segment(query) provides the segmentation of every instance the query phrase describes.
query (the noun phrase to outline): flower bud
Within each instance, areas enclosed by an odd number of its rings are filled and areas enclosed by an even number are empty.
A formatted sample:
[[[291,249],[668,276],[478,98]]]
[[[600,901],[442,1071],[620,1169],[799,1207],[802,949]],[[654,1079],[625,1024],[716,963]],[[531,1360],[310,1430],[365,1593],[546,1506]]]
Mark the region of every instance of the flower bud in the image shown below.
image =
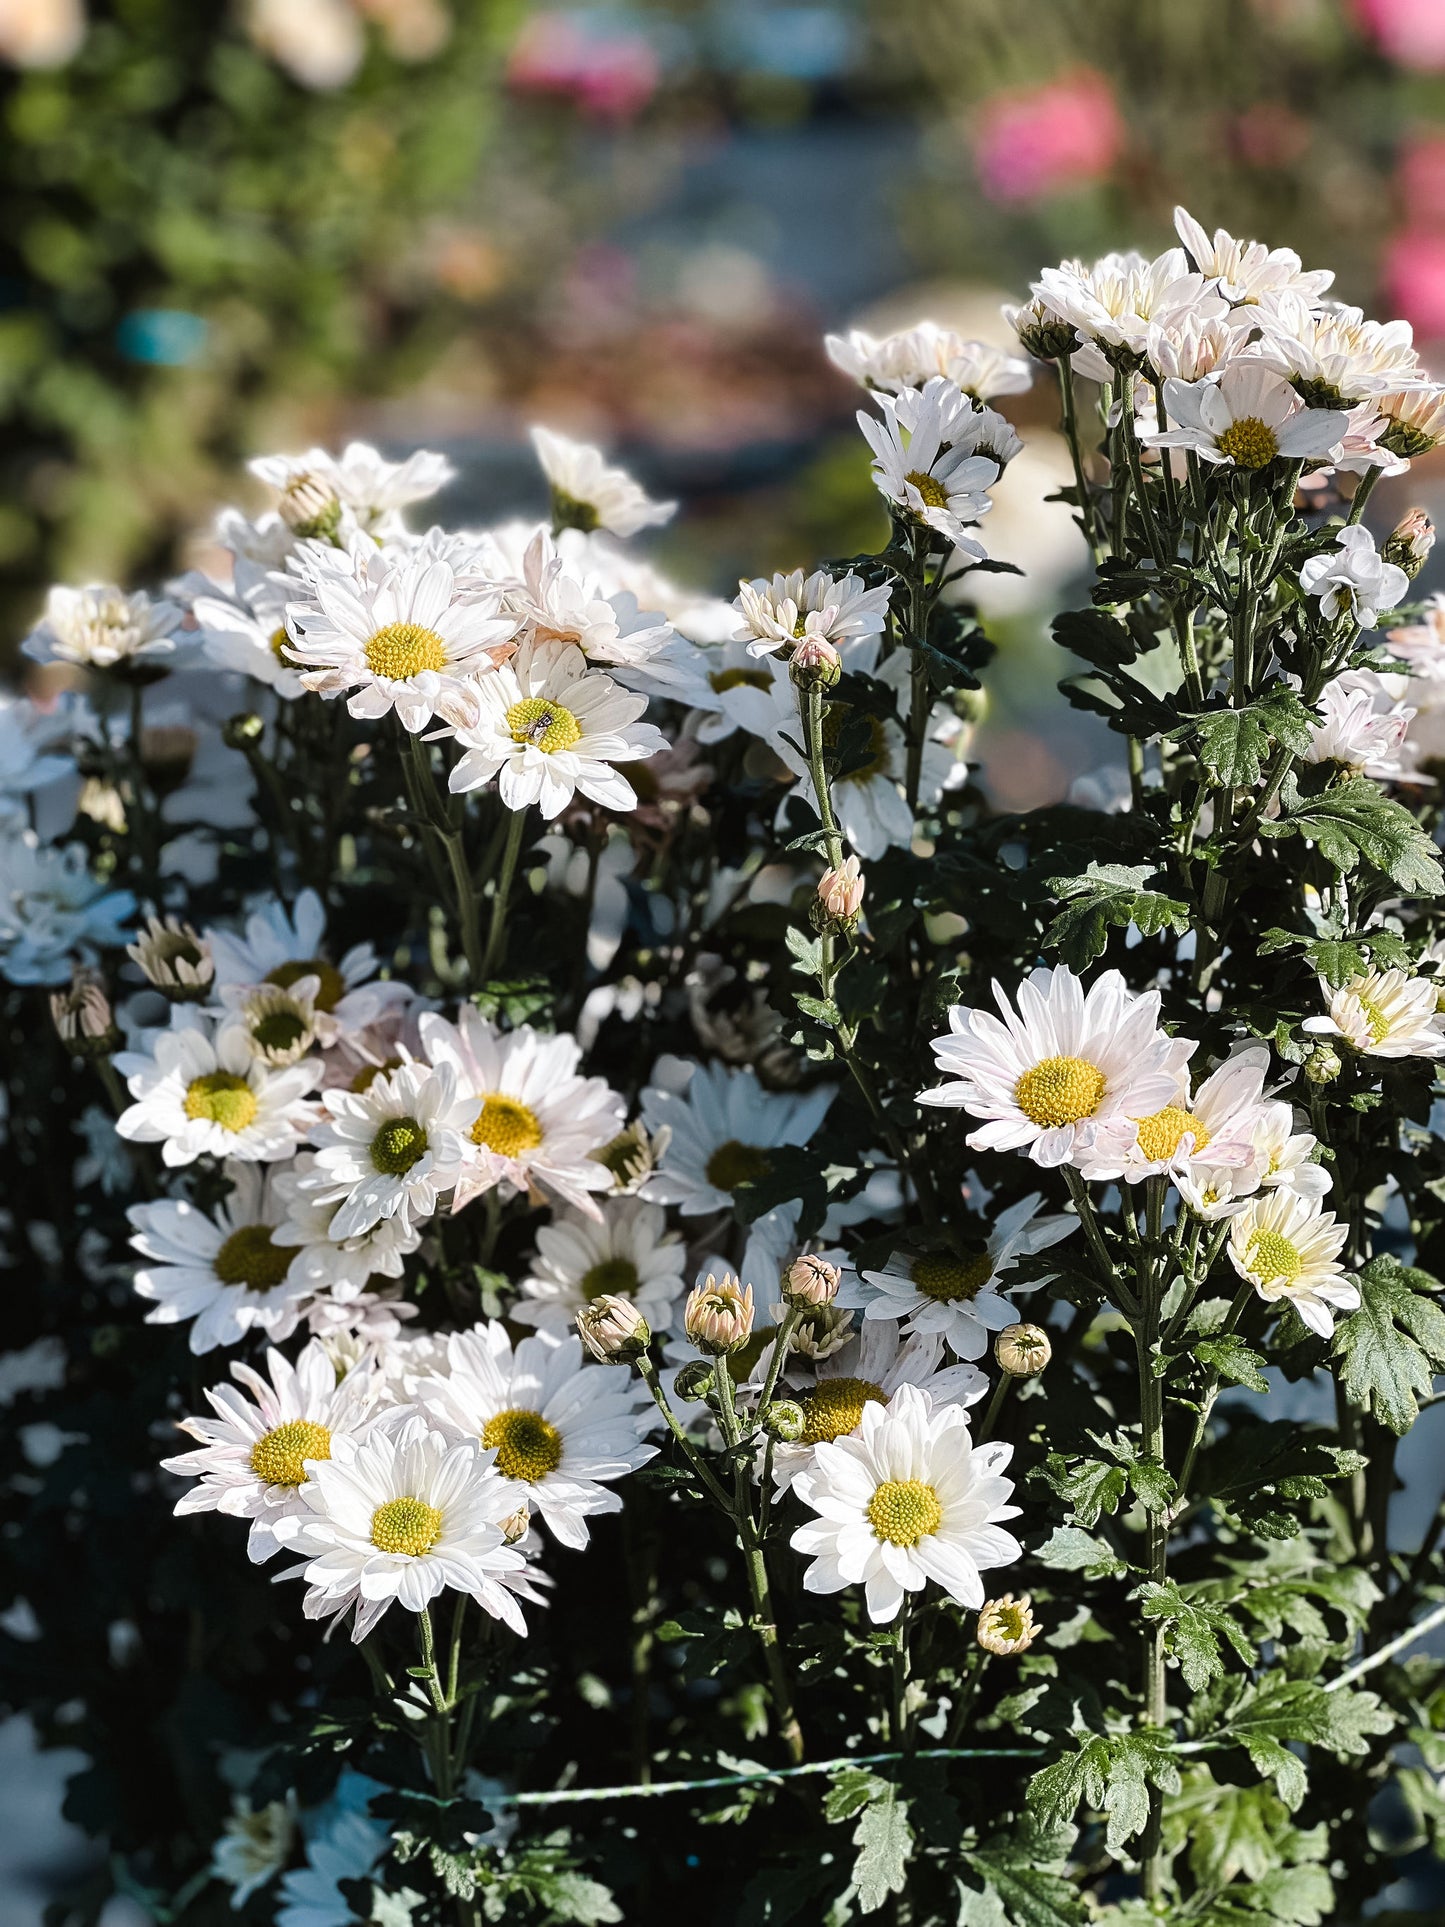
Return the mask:
[[[806,1313],[794,1329],[791,1342],[793,1349],[801,1355],[821,1360],[830,1356],[847,1343],[852,1334],[853,1313],[832,1304],[826,1304]]]
[[[530,1507],[525,1503],[514,1512],[506,1517],[500,1524],[506,1545],[513,1545],[525,1538],[530,1528]]]
[[[645,1353],[651,1338],[650,1326],[631,1300],[621,1296],[603,1293],[576,1312],[575,1322],[584,1345],[593,1358],[605,1364],[629,1366]]]
[[[1011,1594],[1006,1594],[995,1600],[987,1601],[980,1610],[976,1630],[976,1641],[985,1652],[1006,1656],[1018,1655],[1028,1650],[1040,1630],[1032,1615],[1030,1595],[1025,1594],[1016,1598]]]
[[[1012,1377],[1023,1379],[1034,1377],[1042,1373],[1050,1362],[1052,1350],[1048,1335],[1042,1327],[1028,1323],[1014,1323],[1003,1329],[996,1338],[993,1346],[995,1359],[1003,1371]]]
[[[779,1442],[792,1443],[804,1438],[807,1428],[807,1416],[802,1406],[792,1399],[773,1400],[763,1412],[761,1420],[763,1430],[771,1438]]]
[[[840,868],[827,870],[817,886],[817,898],[828,917],[839,922],[848,922],[858,915],[864,895],[865,886],[858,857],[850,854]]]
[[[326,483],[303,471],[291,477],[276,506],[280,517],[299,538],[334,542],[339,530],[341,517],[341,502],[335,491]]]
[[[751,1335],[754,1318],[753,1290],[750,1284],[744,1288],[732,1274],[726,1272],[719,1281],[712,1273],[688,1295],[684,1315],[684,1327],[687,1337],[699,1350],[712,1356],[720,1356],[741,1349]]]
[[[805,635],[795,646],[789,661],[790,676],[795,686],[803,690],[832,688],[840,679],[842,671],[839,651],[830,643],[818,635]]]
[[[1307,1081],[1317,1086],[1327,1085],[1340,1076],[1343,1068],[1343,1061],[1337,1050],[1330,1044],[1322,1043],[1316,1045],[1303,1067],[1303,1073]]]
[[[674,1382],[674,1394],[683,1403],[690,1403],[707,1398],[714,1391],[716,1380],[716,1368],[708,1360],[694,1359],[684,1364],[677,1372]]]
[[[1434,526],[1423,508],[1416,507],[1409,510],[1384,543],[1381,552],[1384,560],[1400,568],[1412,581],[1420,574],[1435,544]]]
[[[120,1032],[114,1022],[111,1006],[100,977],[89,969],[77,966],[68,989],[53,993],[50,1000],[53,1020],[58,1037],[79,1057],[107,1057],[121,1042]]]
[[[1029,302],[1017,307],[1004,307],[1004,317],[1014,329],[1025,352],[1037,359],[1053,361],[1072,354],[1079,344],[1075,328],[1048,306],[1041,296],[1035,295]]]
[[[820,1256],[806,1253],[799,1256],[782,1274],[781,1289],[785,1304],[799,1310],[808,1311],[831,1304],[837,1296],[841,1275],[838,1268]]]

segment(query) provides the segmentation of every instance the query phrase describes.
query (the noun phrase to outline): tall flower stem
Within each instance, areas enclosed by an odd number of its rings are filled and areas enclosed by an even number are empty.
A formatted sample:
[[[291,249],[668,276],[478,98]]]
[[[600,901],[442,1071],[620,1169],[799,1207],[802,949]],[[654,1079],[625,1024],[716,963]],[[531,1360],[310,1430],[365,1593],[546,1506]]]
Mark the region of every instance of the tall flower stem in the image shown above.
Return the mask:
[[[490,981],[498,966],[503,962],[508,913],[525,831],[526,810],[518,810],[510,813],[500,872],[495,886],[490,923],[485,952],[475,979],[477,988]]]
[[[1080,445],[1071,364],[1069,357],[1064,354],[1057,362],[1060,383],[1062,424],[1073,465],[1082,529],[1090,550],[1092,564],[1097,569],[1100,559],[1100,546],[1092,491],[1084,470],[1082,449]]]
[[[440,892],[452,900],[473,989],[487,979],[482,960],[480,933],[480,907],[466,853],[462,827],[442,806],[435,785],[428,746],[412,731],[402,730],[403,771],[413,812],[420,821],[423,839]]]

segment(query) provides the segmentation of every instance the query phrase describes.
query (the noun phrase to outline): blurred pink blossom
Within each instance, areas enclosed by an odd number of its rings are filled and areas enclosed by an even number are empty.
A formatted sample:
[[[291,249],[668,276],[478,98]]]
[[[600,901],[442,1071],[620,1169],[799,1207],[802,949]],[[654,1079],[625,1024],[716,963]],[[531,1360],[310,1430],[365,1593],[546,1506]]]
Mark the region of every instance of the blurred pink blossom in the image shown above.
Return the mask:
[[[546,10],[531,17],[522,28],[510,52],[507,74],[509,84],[518,92],[570,97],[582,110],[598,118],[621,122],[633,118],[655,94],[660,78],[660,65],[652,45],[640,34],[620,30],[578,14]]]
[[[1036,89],[1000,92],[981,103],[972,137],[975,159],[984,193],[998,201],[1027,201],[1107,174],[1123,143],[1123,127],[1108,80],[1090,68],[1079,68]]]
[[[1382,281],[1389,308],[1410,322],[1418,335],[1430,340],[1445,340],[1445,233],[1424,228],[1412,228],[1396,234],[1387,244],[1382,264]]]
[[[1388,58],[1410,68],[1431,71],[1445,68],[1445,9],[1440,0],[1355,0],[1355,12],[1364,30]]]
[[[1412,227],[1445,227],[1445,133],[1417,133],[1407,138],[1397,166],[1396,180],[1406,219]]]

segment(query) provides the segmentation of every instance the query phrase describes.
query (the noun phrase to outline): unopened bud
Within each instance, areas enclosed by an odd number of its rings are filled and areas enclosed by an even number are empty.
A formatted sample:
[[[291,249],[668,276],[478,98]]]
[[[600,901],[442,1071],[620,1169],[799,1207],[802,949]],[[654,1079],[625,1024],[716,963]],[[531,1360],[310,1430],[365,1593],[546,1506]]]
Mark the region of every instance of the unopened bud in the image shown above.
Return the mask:
[[[78,966],[67,989],[53,993],[50,1000],[53,1020],[57,1034],[75,1055],[85,1057],[107,1057],[122,1042],[101,978],[93,971]]]
[[[831,1304],[838,1294],[841,1276],[838,1268],[820,1256],[805,1253],[799,1256],[781,1275],[781,1290],[784,1303],[799,1310],[809,1311]]]
[[[651,1331],[647,1321],[630,1299],[612,1294],[601,1294],[575,1314],[575,1322],[584,1345],[593,1358],[605,1364],[630,1365],[643,1355],[650,1343]]]
[[[1424,508],[1411,508],[1386,540],[1381,551],[1384,560],[1400,568],[1413,581],[1421,572],[1435,544],[1435,529]]]
[[[525,1503],[500,1523],[506,1545],[513,1545],[525,1538],[530,1528],[530,1507]]]
[[[174,1002],[203,1000],[208,994],[215,975],[210,946],[191,925],[171,916],[161,919],[151,915],[144,933],[127,948],[127,954],[139,967],[149,982]]]
[[[1012,1377],[1023,1379],[1034,1377],[1042,1373],[1050,1362],[1052,1352],[1051,1343],[1045,1330],[1036,1324],[1015,1323],[1003,1329],[994,1340],[994,1356],[1002,1370]]]
[[[850,855],[839,868],[827,870],[817,886],[818,901],[829,918],[841,922],[848,922],[858,915],[864,896],[865,885],[858,856]]]
[[[793,1443],[803,1438],[807,1429],[807,1416],[802,1406],[795,1401],[783,1399],[771,1402],[762,1415],[762,1428],[769,1437],[782,1443]]]
[[[820,1360],[829,1357],[847,1343],[852,1334],[853,1313],[830,1303],[807,1312],[796,1325],[791,1339],[792,1346],[800,1355]]]
[[[685,1404],[705,1399],[713,1392],[716,1382],[716,1368],[710,1361],[695,1359],[684,1364],[677,1372],[674,1381],[674,1391],[677,1398]]]
[[[712,1356],[720,1356],[739,1350],[751,1336],[754,1317],[753,1291],[751,1285],[744,1287],[731,1273],[725,1273],[720,1281],[711,1274],[689,1294],[684,1311],[684,1328],[688,1339],[702,1351]]]
[[[789,672],[795,686],[804,690],[832,688],[839,681],[842,673],[839,651],[824,638],[814,635],[806,635],[796,643],[789,661]]]
[[[1343,1068],[1343,1062],[1337,1050],[1331,1045],[1322,1043],[1316,1045],[1303,1066],[1303,1072],[1307,1081],[1317,1086],[1327,1085],[1339,1077]]]
[[[1006,1656],[1018,1655],[1028,1650],[1040,1630],[1032,1614],[1030,1595],[1024,1594],[1016,1598],[1011,1594],[1006,1594],[997,1599],[985,1602],[979,1614],[976,1630],[976,1639],[979,1646],[988,1653]]]
[[[1036,295],[1028,302],[1018,307],[1004,307],[1005,318],[1014,329],[1025,352],[1040,360],[1053,361],[1072,354],[1079,345],[1075,328]]]
[[[341,517],[341,502],[334,489],[309,473],[302,472],[293,476],[280,496],[277,507],[280,517],[299,538],[334,542],[339,530]]]

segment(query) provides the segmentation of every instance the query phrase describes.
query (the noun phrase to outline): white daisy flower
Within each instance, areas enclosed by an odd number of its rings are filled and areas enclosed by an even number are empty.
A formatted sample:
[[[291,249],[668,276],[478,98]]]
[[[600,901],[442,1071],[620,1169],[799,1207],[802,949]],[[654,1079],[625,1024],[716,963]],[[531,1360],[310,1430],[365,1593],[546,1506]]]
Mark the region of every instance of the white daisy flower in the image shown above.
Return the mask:
[[[1348,1226],[1320,1208],[1318,1202],[1287,1189],[1277,1189],[1247,1203],[1231,1220],[1228,1255],[1240,1277],[1253,1283],[1260,1298],[1270,1303],[1286,1298],[1309,1328],[1325,1338],[1333,1333],[1333,1312],[1356,1310],[1361,1302],[1358,1288],[1346,1278],[1337,1258],[1348,1237]]]
[[[1099,1152],[1087,1154],[1082,1169],[1090,1180],[1124,1177],[1133,1183],[1159,1173],[1176,1177],[1198,1162],[1211,1168],[1252,1169],[1255,1162],[1255,1137],[1264,1109],[1264,1084],[1271,1064],[1268,1050],[1261,1046],[1241,1049],[1210,1073],[1191,1097],[1187,1069],[1181,1066],[1172,1100],[1149,1115],[1132,1120],[1135,1129],[1132,1141],[1101,1146]]]
[[[1397,457],[1411,459],[1430,452],[1445,440],[1445,387],[1423,381],[1371,397],[1373,406],[1386,424],[1379,438],[1383,446]]]
[[[575,1038],[566,1034],[547,1036],[525,1025],[505,1034],[487,1022],[473,1006],[462,1006],[455,1025],[433,1012],[419,1020],[423,1050],[476,1104],[466,1138],[454,1209],[497,1184],[505,1187],[504,1195],[541,1189],[565,1199],[588,1216],[597,1214],[589,1194],[611,1189],[611,1174],[592,1154],[611,1142],[623,1127],[625,1103],[602,1079],[579,1076],[581,1050]]]
[[[306,1101],[315,1084],[318,1066],[309,1060],[274,1071],[253,1054],[244,1032],[234,1024],[216,1027],[214,1015],[181,1005],[172,1009],[169,1029],[145,1033],[146,1049],[119,1052],[113,1060],[135,1101],[117,1120],[117,1131],[131,1141],[161,1144],[163,1161],[169,1166],[187,1165],[203,1154],[249,1162],[269,1162],[290,1157],[314,1121],[316,1107]]]
[[[852,571],[838,579],[822,569],[806,576],[801,569],[787,574],[741,582],[734,606],[744,620],[734,639],[749,641],[749,654],[754,657],[770,655],[808,636],[837,646],[856,637],[881,634],[886,625],[891,584],[869,589]]]
[[[274,1528],[280,1519],[302,1510],[298,1494],[308,1476],[309,1462],[328,1460],[338,1439],[362,1436],[374,1418],[381,1385],[368,1370],[358,1368],[339,1380],[327,1352],[315,1340],[304,1347],[293,1366],[278,1350],[266,1351],[266,1377],[243,1362],[232,1363],[231,1374],[244,1392],[224,1383],[205,1392],[215,1417],[189,1417],[177,1427],[199,1442],[200,1447],[161,1461],[165,1470],[198,1480],[175,1505],[177,1515],[209,1511],[252,1520],[247,1551],[254,1562],[262,1562],[279,1550]]]
[[[1021,1558],[1022,1547],[998,1522],[1017,1516],[1019,1508],[1008,1503],[1014,1484],[1002,1475],[1013,1447],[998,1442],[972,1447],[966,1410],[958,1405],[933,1410],[925,1392],[905,1384],[887,1406],[866,1403],[857,1434],[816,1446],[813,1465],[795,1479],[793,1490],[820,1517],[795,1531],[790,1542],[796,1551],[813,1557],[802,1582],[809,1592],[830,1593],[863,1583],[869,1617],[876,1625],[891,1622],[901,1610],[906,1593],[922,1591],[930,1578],[963,1607],[977,1609],[985,1603],[981,1573]]]
[[[32,831],[0,835],[0,973],[16,985],[58,985],[68,980],[76,962],[95,963],[100,949],[121,947],[132,934],[129,922],[136,908],[131,892],[112,890],[90,873],[88,853],[82,845],[44,845]]]
[[[1412,774],[1401,759],[1408,728],[1417,711],[1393,701],[1381,678],[1369,671],[1351,671],[1333,679],[1322,691],[1316,708],[1321,720],[1311,726],[1311,743],[1304,760],[1313,763],[1333,763],[1383,781],[1408,779]]]
[[[907,390],[896,399],[880,395],[881,420],[859,411],[857,421],[874,455],[872,475],[879,492],[903,515],[945,537],[962,553],[976,561],[986,559],[986,550],[964,525],[976,522],[991,506],[987,491],[1000,472],[998,462],[977,451],[981,427],[974,409],[950,381],[935,377],[921,390]]]
[[[333,963],[326,942],[326,913],[318,893],[308,888],[299,893],[290,913],[278,897],[265,898],[247,918],[243,935],[212,927],[203,932],[219,987],[271,984],[287,989],[310,977],[319,983],[312,999],[317,1011],[336,1021],[334,1027],[322,1027],[328,1038],[336,1027],[350,1034],[363,1028],[412,995],[406,985],[378,979],[379,960],[370,941],[354,945]]]
[[[420,449],[398,464],[386,460],[370,445],[352,441],[337,458],[319,447],[297,456],[278,455],[258,458],[247,464],[251,473],[278,492],[280,521],[299,538],[332,541],[359,531],[378,538],[405,532],[400,510],[434,495],[455,477],[455,471],[443,455]]]
[[[539,1331],[513,1347],[504,1326],[494,1320],[447,1339],[447,1375],[418,1380],[411,1394],[430,1420],[452,1434],[479,1441],[506,1485],[512,1512],[521,1504],[534,1506],[559,1542],[580,1551],[588,1543],[587,1517],[622,1510],[622,1500],[607,1485],[656,1457],[656,1448],[643,1440],[651,1419],[637,1407],[647,1396],[630,1375],[586,1365],[578,1337]]]
[[[1361,309],[1333,303],[1317,310],[1297,298],[1285,296],[1264,319],[1264,331],[1255,351],[1263,364],[1279,370],[1309,404],[1333,410],[1424,380],[1409,322],[1398,320],[1383,324],[1365,317]]]
[[[1259,360],[1241,358],[1229,362],[1218,376],[1199,381],[1165,380],[1162,393],[1167,418],[1178,425],[1164,430],[1146,428],[1139,437],[1143,446],[1192,450],[1206,463],[1259,470],[1276,460],[1328,459],[1349,428],[1345,413],[1307,406],[1281,376]]]
[[[305,693],[300,671],[285,653],[292,645],[286,622],[286,610],[299,591],[296,578],[241,558],[237,558],[231,590],[227,594],[209,582],[192,599],[191,609],[201,632],[204,657],[217,668],[242,673],[269,686],[281,697],[291,701]]]
[[[538,528],[523,554],[521,584],[507,594],[506,606],[524,622],[530,641],[573,644],[593,663],[619,670],[643,670],[652,665],[674,637],[671,627],[661,615],[640,613],[635,597],[624,591],[610,594],[557,551],[546,528]]]
[[[896,392],[908,387],[922,387],[930,378],[945,376],[973,400],[984,403],[998,396],[1025,392],[1033,383],[1029,362],[990,344],[965,338],[956,331],[924,320],[910,328],[879,339],[857,329],[844,336],[826,335],[824,346],[831,361],[862,386]]]
[[[652,501],[625,470],[609,466],[598,448],[573,441],[541,425],[531,428],[531,441],[552,494],[553,520],[559,528],[575,528],[588,534],[599,529],[626,539],[644,528],[668,522],[676,510],[676,503]]]
[[[1018,1320],[1018,1309],[1005,1294],[1011,1290],[1031,1291],[1050,1281],[1047,1275],[1009,1285],[1002,1281],[1020,1258],[1048,1249],[1077,1229],[1078,1219],[1069,1214],[1039,1214],[1042,1196],[1036,1192],[1001,1213],[986,1241],[965,1252],[895,1253],[882,1271],[864,1271],[859,1279],[846,1281],[837,1302],[862,1311],[865,1331],[878,1322],[902,1323],[908,1335],[939,1336],[959,1359],[972,1360],[985,1356],[992,1335]]]
[[[477,715],[472,725],[456,729],[465,753],[451,771],[449,788],[463,794],[497,781],[502,802],[510,810],[522,810],[536,803],[547,821],[558,817],[578,792],[603,807],[626,811],[636,807],[636,793],[616,765],[645,759],[668,747],[657,728],[641,721],[648,698],[625,691],[610,677],[591,671],[581,650],[571,644],[542,642],[525,644],[514,659],[477,687]]]
[[[263,1063],[275,1068],[299,1061],[316,1042],[320,1025],[328,1021],[316,1008],[315,1000],[320,990],[319,976],[300,977],[288,989],[272,983],[250,987],[222,985],[220,996],[228,1015],[225,1022],[241,1031],[252,1053]]]
[[[134,1229],[131,1246],[152,1263],[138,1267],[133,1281],[138,1295],[154,1304],[145,1322],[164,1325],[193,1320],[188,1337],[193,1354],[239,1343],[249,1329],[264,1331],[273,1342],[287,1338],[296,1327],[313,1288],[295,1269],[295,1250],[274,1235],[285,1214],[285,1201],[277,1192],[273,1174],[248,1163],[228,1161],[221,1172],[232,1188],[210,1216],[183,1199],[166,1199],[129,1206],[128,1217]]]
[[[22,653],[40,663],[65,662],[102,670],[116,670],[135,664],[158,669],[176,650],[175,632],[182,626],[183,610],[170,600],[153,600],[144,590],[128,595],[113,585],[93,584],[83,588],[54,587],[49,591],[43,618],[22,644]]]
[[[237,1910],[289,1862],[296,1840],[296,1797],[293,1790],[283,1801],[273,1801],[256,1810],[244,1794],[234,1795],[231,1814],[213,1846],[210,1870],[213,1877],[233,1887],[231,1906]]]
[[[1238,321],[1229,314],[1204,320],[1186,312],[1149,325],[1146,338],[1145,360],[1160,382],[1172,377],[1189,384],[1211,375],[1240,350],[1242,334]],[[1156,399],[1152,384],[1141,380],[1136,386],[1135,396],[1141,432],[1157,428]]]
[[[328,1234],[337,1242],[363,1235],[382,1220],[397,1219],[405,1235],[436,1212],[440,1197],[456,1186],[468,1155],[467,1137],[481,1109],[475,1097],[459,1092],[452,1067],[406,1063],[393,1073],[377,1075],[362,1092],[328,1089],[323,1094],[327,1115],[311,1134],[317,1153],[315,1165],[299,1184],[320,1203],[335,1206]]]
[[[637,1307],[652,1329],[663,1332],[673,1324],[684,1289],[685,1246],[679,1234],[668,1230],[664,1210],[635,1197],[607,1202],[598,1221],[574,1211],[563,1212],[536,1232],[537,1250],[527,1274],[520,1281],[521,1298],[508,1314],[516,1322],[562,1333],[572,1329],[575,1313],[603,1294],[624,1298]]]
[[[1319,298],[1334,280],[1333,270],[1303,271],[1300,256],[1288,248],[1269,249],[1262,242],[1237,240],[1221,227],[1212,236],[1182,207],[1175,207],[1174,226],[1195,267],[1229,303],[1236,305],[1269,305],[1279,294],[1293,294],[1308,302]]]
[[[1137,1119],[1164,1109],[1177,1093],[1177,1072],[1194,1047],[1159,1030],[1159,992],[1131,993],[1118,970],[1105,971],[1086,992],[1069,968],[1036,969],[1019,987],[1017,1014],[997,982],[993,989],[1003,1020],[982,1009],[956,1005],[950,1012],[951,1034],[932,1043],[939,1070],[958,1080],[918,1094],[919,1103],[962,1108],[987,1121],[966,1140],[975,1149],[1022,1149],[1040,1165],[1078,1164],[1106,1136],[1111,1141],[1131,1139]]]
[[[1366,628],[1374,628],[1378,613],[1395,607],[1409,591],[1409,579],[1403,570],[1379,556],[1372,533],[1362,525],[1348,525],[1335,532],[1335,546],[1309,558],[1300,566],[1299,579],[1304,594],[1320,597],[1320,614],[1327,622],[1343,616]]]
[[[418,1308],[402,1299],[402,1284],[375,1277],[368,1288],[346,1299],[325,1295],[314,1297],[305,1308],[306,1325],[314,1336],[323,1342],[341,1337],[354,1338],[366,1346],[377,1348],[384,1347],[401,1334],[405,1322],[417,1316]]]
[[[1098,345],[1101,355],[1097,373],[1110,380],[1109,352],[1140,358],[1146,350],[1149,327],[1192,313],[1200,322],[1222,315],[1228,303],[1206,289],[1203,275],[1191,269],[1183,249],[1174,248],[1152,260],[1136,252],[1107,254],[1089,266],[1077,258],[1043,271],[1032,289],[1037,299],[1075,328],[1081,342]],[[1094,365],[1086,370],[1096,379]]]
[[[358,1303],[371,1285],[380,1280],[397,1281],[404,1276],[406,1258],[418,1250],[422,1233],[398,1216],[380,1219],[362,1233],[340,1239],[331,1236],[337,1205],[321,1201],[304,1183],[316,1170],[315,1153],[303,1150],[295,1159],[271,1173],[271,1185],[281,1216],[274,1229],[274,1243],[289,1252],[292,1277],[304,1282],[308,1289],[341,1306]]]
[[[1288,1188],[1308,1197],[1320,1198],[1331,1189],[1332,1181],[1329,1167],[1313,1159],[1319,1142],[1311,1132],[1297,1130],[1294,1111],[1288,1102],[1276,1099],[1265,1103],[1255,1128],[1254,1141],[1259,1182],[1262,1188]]]
[[[329,699],[348,693],[347,706],[352,716],[375,720],[394,710],[402,726],[415,735],[437,718],[454,727],[474,722],[480,713],[476,685],[513,651],[517,619],[502,612],[500,591],[485,595],[470,589],[459,592],[456,574],[447,562],[376,546],[367,538],[356,539],[344,574],[335,560],[312,561],[303,555],[292,562],[299,581],[286,615],[292,638],[286,656],[297,666],[303,686]]]
[[[418,1614],[449,1587],[476,1600],[486,1612],[525,1636],[526,1627],[515,1594],[535,1597],[525,1572],[525,1554],[505,1541],[504,1523],[515,1506],[512,1487],[496,1475],[474,1439],[452,1441],[416,1417],[393,1429],[374,1428],[361,1442],[336,1440],[330,1459],[312,1463],[299,1495],[301,1511],[278,1522],[277,1537],[304,1562],[282,1576],[304,1578],[309,1589],[302,1609],[308,1618],[337,1617],[354,1608],[353,1642],[363,1640],[393,1603]]]
[[[85,700],[77,691],[64,692],[53,704],[43,706],[25,697],[0,693],[0,820],[8,813],[7,800],[33,796],[35,792],[75,773],[75,758],[68,748],[61,755],[53,752],[73,735],[93,728]]]
[[[1368,970],[1336,989],[1321,980],[1321,989],[1328,1006],[1328,1015],[1307,1018],[1302,1026],[1307,1032],[1337,1036],[1362,1055],[1384,1058],[1431,1057],[1445,1052],[1445,1016],[1437,1010],[1437,985],[1431,977],[1411,977],[1400,969]]]

